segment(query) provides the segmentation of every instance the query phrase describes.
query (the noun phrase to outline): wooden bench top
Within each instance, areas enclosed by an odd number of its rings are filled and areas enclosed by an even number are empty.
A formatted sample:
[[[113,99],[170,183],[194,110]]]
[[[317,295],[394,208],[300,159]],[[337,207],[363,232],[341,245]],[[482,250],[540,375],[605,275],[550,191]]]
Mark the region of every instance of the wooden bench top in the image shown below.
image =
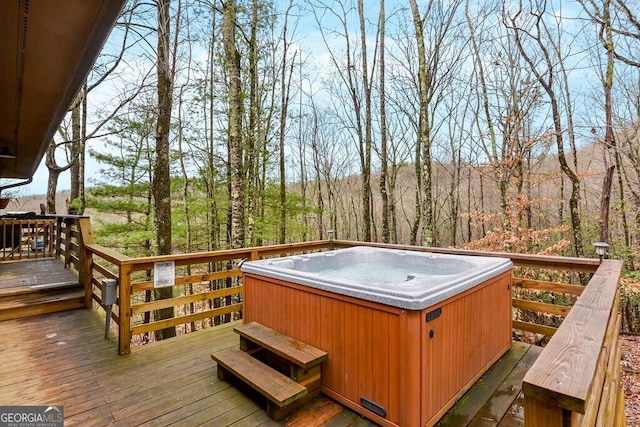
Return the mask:
[[[221,366],[262,394],[272,402],[281,407],[286,405],[294,401],[308,392],[306,388],[259,361],[241,350],[232,348],[222,350],[211,355],[212,359],[218,363],[218,370]]]
[[[234,331],[244,338],[284,358],[292,363],[305,369],[320,364],[329,357],[327,353],[310,345],[296,339],[286,336],[257,322],[253,322],[235,327]]]

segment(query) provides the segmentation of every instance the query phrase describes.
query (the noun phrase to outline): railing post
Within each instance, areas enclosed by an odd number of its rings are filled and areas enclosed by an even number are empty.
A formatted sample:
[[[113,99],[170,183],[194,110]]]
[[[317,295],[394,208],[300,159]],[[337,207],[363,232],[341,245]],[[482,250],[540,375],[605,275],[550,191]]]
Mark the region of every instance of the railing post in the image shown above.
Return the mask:
[[[119,325],[119,337],[118,342],[120,355],[125,355],[130,353],[131,327],[131,302],[130,298],[131,292],[131,280],[132,264],[120,264],[119,269]]]
[[[571,421],[571,412],[565,410],[559,406],[555,406],[553,402],[548,401],[544,401],[528,395],[525,395],[524,405],[525,415],[525,427],[563,427],[565,424],[565,420]]]
[[[85,308],[90,309],[92,306],[92,296],[93,292],[92,271],[93,255],[86,247],[87,244],[95,243],[92,231],[90,220],[87,218],[80,218],[78,224],[80,237],[79,248],[79,275],[81,283],[84,287],[85,301]]]
[[[71,263],[71,244],[72,234],[71,230],[72,226],[72,219],[68,218],[65,218],[65,241],[64,246],[65,244],[64,257],[64,264],[67,269]]]
[[[55,256],[56,258],[60,258],[61,254],[61,249],[62,227],[62,217],[57,217],[56,220],[55,241]]]

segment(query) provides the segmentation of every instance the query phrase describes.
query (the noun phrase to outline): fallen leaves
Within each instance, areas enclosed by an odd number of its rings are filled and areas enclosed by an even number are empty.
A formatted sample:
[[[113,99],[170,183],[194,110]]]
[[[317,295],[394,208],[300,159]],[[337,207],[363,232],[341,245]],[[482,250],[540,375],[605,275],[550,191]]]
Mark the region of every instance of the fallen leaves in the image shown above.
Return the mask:
[[[640,336],[628,335],[620,335],[622,347],[621,374],[621,385],[625,394],[625,411],[627,418],[627,425],[632,426],[640,426]]]

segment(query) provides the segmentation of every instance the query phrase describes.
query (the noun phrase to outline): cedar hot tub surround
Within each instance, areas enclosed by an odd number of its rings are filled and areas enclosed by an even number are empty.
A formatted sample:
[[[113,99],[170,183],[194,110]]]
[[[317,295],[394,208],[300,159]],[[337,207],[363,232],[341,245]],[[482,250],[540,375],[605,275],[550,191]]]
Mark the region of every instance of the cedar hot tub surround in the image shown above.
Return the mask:
[[[342,404],[385,427],[432,426],[483,373],[511,347],[512,321],[511,288],[511,260],[504,259],[485,264],[482,257],[433,255],[401,250],[358,247],[315,254],[247,262],[242,265],[244,290],[243,319],[244,323],[257,322],[276,331],[325,351],[329,355],[322,365],[321,391]]]
[[[256,274],[356,298],[410,310],[421,310],[467,290],[513,268],[513,263],[508,258],[450,255],[359,246],[345,249],[295,256],[246,262],[241,267],[243,273]]]

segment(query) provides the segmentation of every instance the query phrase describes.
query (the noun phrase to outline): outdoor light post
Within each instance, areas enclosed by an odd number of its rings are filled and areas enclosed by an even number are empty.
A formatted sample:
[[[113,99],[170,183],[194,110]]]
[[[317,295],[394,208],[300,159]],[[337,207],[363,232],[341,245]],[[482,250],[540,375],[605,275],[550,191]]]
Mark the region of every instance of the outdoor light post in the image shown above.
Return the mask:
[[[601,263],[602,262],[604,257],[608,254],[609,250],[609,244],[605,242],[595,242],[594,244],[596,253],[599,257]]]
[[[329,242],[329,249],[333,251],[334,247],[333,241],[335,237],[335,230],[328,230],[326,231]]]

